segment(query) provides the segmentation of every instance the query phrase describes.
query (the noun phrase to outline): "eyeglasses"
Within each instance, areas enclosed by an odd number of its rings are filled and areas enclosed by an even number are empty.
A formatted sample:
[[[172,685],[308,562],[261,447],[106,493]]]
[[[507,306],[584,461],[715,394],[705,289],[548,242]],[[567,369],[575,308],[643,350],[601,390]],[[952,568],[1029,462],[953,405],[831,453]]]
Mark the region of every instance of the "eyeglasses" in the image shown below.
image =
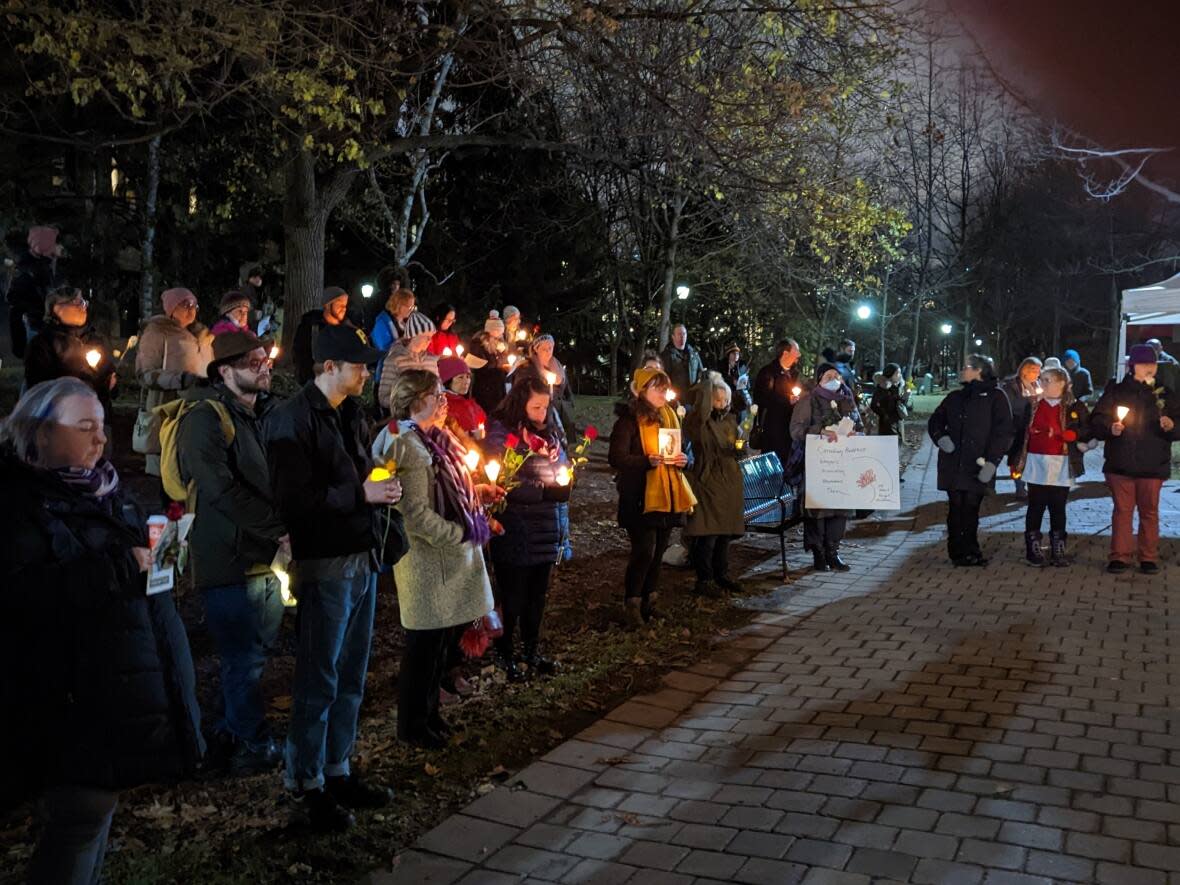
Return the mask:
[[[196,300],[186,299],[179,304],[178,308],[192,309],[196,309],[198,307]]]
[[[80,307],[87,307],[89,302],[81,292],[79,292],[69,299],[57,302],[62,305],[72,305]]]
[[[264,368],[270,367],[273,362],[270,358],[262,358],[260,359],[253,359],[241,364],[240,368],[246,368],[255,373],[259,372]]]

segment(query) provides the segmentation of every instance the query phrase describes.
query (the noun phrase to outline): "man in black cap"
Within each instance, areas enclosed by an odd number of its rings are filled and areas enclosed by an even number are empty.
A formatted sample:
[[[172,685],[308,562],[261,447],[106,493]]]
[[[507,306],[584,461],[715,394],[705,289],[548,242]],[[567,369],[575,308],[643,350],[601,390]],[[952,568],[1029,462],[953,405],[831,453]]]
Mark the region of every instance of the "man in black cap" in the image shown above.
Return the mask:
[[[337,286],[331,286],[324,289],[321,300],[321,308],[309,311],[302,316],[296,331],[293,343],[293,364],[297,381],[301,384],[306,384],[314,378],[314,342],[321,330],[331,327],[357,328],[348,317],[349,295],[345,290]]]
[[[273,404],[269,394],[271,379],[270,342],[241,329],[216,336],[213,343],[214,359],[208,366],[209,386],[197,386],[182,394],[182,399],[197,403],[182,416],[177,432],[176,448],[181,477],[189,487],[187,507],[196,516],[190,539],[194,584],[205,602],[206,622],[220,660],[224,715],[218,729],[230,744],[229,767],[234,774],[247,775],[275,768],[282,757],[267,728],[260,683],[267,653],[280,628],[283,610],[280,584],[270,567],[277,551],[290,543],[275,510],[260,420]]]
[[[398,480],[371,481],[366,425],[359,397],[369,376],[368,366],[380,358],[362,331],[345,325],[331,325],[319,330],[314,343],[314,379],[270,414],[266,429],[272,485],[282,521],[290,531],[293,559],[291,570],[293,594],[299,602],[300,616],[291,720],[286,749],[286,783],[308,810],[314,828],[343,831],[354,823],[349,808],[381,807],[391,799],[391,790],[365,783],[350,771],[350,755],[354,745],[367,668],[376,603],[375,551],[378,545],[374,508],[391,506],[402,497]]]

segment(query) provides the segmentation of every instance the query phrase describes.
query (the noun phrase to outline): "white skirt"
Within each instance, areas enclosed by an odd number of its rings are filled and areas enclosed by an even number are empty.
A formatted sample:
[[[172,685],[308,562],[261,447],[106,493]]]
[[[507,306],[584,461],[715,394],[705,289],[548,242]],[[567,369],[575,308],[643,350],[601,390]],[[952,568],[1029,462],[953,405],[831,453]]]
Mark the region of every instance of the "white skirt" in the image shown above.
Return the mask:
[[[1031,484],[1072,488],[1075,484],[1071,475],[1069,460],[1067,455],[1049,455],[1029,453],[1026,457],[1023,473],[1021,479],[1026,483]]]

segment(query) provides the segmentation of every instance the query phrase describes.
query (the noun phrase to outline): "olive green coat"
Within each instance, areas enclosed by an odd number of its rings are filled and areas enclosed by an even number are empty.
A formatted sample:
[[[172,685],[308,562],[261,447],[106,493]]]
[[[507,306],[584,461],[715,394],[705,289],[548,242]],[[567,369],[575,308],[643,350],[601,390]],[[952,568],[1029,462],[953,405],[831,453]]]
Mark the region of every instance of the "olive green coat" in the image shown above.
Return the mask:
[[[712,410],[712,385],[703,382],[692,389],[693,408],[682,424],[685,437],[692,448],[694,461],[685,472],[698,501],[683,533],[688,536],[724,535],[739,536],[744,535],[742,472],[737,460],[747,452],[735,448],[740,433],[736,416],[727,410],[723,413]]]

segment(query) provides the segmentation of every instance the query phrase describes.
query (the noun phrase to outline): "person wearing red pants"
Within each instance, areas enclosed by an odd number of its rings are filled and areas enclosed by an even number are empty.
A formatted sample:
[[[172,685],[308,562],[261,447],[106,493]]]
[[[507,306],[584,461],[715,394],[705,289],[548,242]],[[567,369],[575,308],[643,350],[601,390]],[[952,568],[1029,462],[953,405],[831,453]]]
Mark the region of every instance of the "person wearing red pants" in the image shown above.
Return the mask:
[[[1148,575],[1158,573],[1159,500],[1162,484],[1170,475],[1172,442],[1180,439],[1180,396],[1156,382],[1157,363],[1154,350],[1149,345],[1136,345],[1130,350],[1127,375],[1118,383],[1107,386],[1091,417],[1091,430],[1095,438],[1105,441],[1104,473],[1112,494],[1114,506],[1111,549],[1107,571],[1116,574],[1127,572],[1136,553],[1133,520],[1135,509],[1139,513],[1138,552],[1140,571]]]

